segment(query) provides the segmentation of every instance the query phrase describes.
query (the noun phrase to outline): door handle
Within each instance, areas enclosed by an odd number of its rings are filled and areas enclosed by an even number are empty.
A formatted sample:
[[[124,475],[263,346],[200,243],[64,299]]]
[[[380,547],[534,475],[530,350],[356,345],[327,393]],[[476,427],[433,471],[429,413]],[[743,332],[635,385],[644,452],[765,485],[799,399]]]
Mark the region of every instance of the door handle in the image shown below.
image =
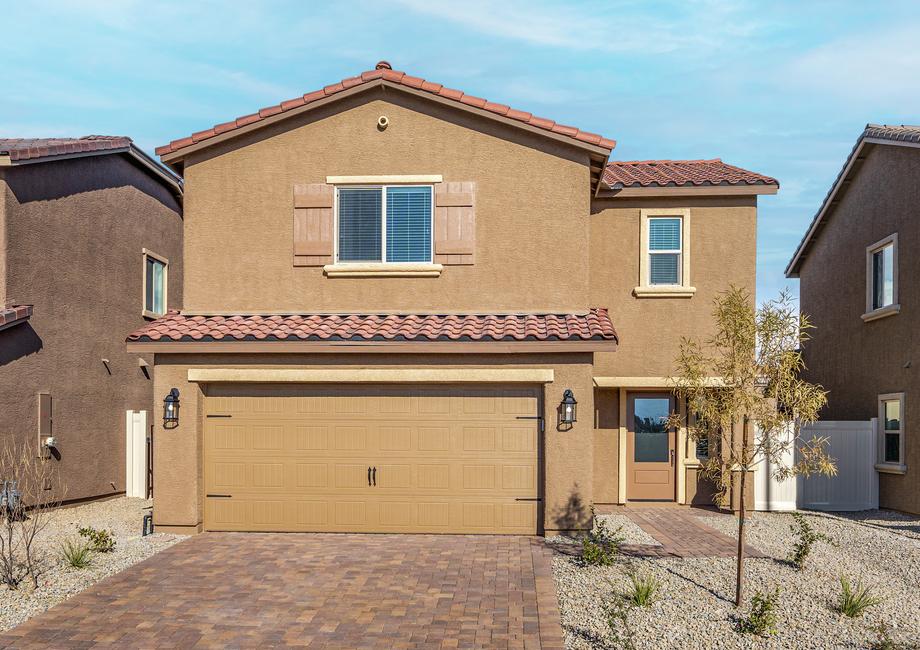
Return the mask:
[[[372,485],[371,481],[371,477],[372,471],[371,467],[369,466],[367,470],[368,475],[367,479],[368,481],[368,486],[370,486]]]
[[[376,478],[377,468],[375,467],[373,467],[373,473],[372,471],[373,481],[373,485],[376,486]]]
[[[670,465],[673,466],[674,466],[674,458],[675,454],[674,450],[670,450],[669,454],[670,456]]]

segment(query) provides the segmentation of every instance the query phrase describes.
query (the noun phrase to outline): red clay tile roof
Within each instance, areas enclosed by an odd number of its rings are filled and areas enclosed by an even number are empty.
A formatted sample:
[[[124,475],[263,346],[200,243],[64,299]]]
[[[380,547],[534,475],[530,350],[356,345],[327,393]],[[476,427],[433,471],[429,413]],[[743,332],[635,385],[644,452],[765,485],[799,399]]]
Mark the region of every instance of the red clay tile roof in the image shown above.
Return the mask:
[[[610,189],[618,189],[630,187],[661,187],[735,185],[780,185],[776,179],[727,164],[720,159],[711,160],[670,160],[618,161],[610,162],[605,169],[602,180]]]
[[[289,340],[312,341],[514,341],[617,340],[617,335],[606,309],[598,308],[583,314],[517,314],[495,315],[475,314],[453,315],[420,314],[414,315],[376,315],[372,314],[188,316],[173,312],[128,335],[127,342],[240,341],[282,341]]]
[[[9,156],[12,161],[19,161],[61,155],[109,150],[114,149],[128,149],[131,145],[133,140],[124,136],[113,136],[91,135],[77,138],[20,138],[0,139],[0,156]]]
[[[256,112],[173,141],[166,145],[156,148],[156,154],[161,156],[178,151],[188,146],[259,121],[271,116],[304,106],[354,87],[380,80],[422,91],[490,112],[508,118],[609,150],[613,149],[616,143],[597,134],[587,132],[521,111],[502,104],[494,103],[439,84],[392,69],[389,63],[381,60],[375,69],[283,102],[279,104],[263,108]]]
[[[30,304],[20,306],[0,307],[0,330],[8,328],[27,320],[32,316],[33,308]]]

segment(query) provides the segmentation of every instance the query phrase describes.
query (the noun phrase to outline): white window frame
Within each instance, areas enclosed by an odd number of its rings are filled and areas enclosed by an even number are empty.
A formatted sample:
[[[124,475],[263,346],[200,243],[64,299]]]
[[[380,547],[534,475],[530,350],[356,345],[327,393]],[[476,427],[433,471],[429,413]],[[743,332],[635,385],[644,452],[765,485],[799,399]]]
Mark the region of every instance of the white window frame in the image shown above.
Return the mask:
[[[866,322],[900,313],[900,307],[898,295],[898,234],[894,233],[866,247],[866,302],[865,313],[860,317]],[[873,308],[874,300],[874,267],[873,260],[874,254],[889,246],[892,246],[892,276],[893,280],[892,291],[892,304],[877,308]]]
[[[691,298],[697,290],[690,283],[690,208],[659,209],[640,209],[640,244],[639,285],[632,291],[637,298]],[[656,253],[678,253],[680,261],[678,269],[679,279],[678,284],[668,285],[652,285],[650,281],[651,264],[650,258],[653,253],[649,250],[649,235],[650,221],[657,218],[679,218],[681,222],[681,249],[677,251],[656,251]]]
[[[905,461],[905,429],[905,392],[896,393],[880,394],[878,398],[877,441],[877,462],[875,467],[878,471],[887,473],[904,474],[907,469]],[[900,418],[898,430],[887,430],[885,422],[885,403],[891,401],[898,401]],[[898,462],[885,461],[885,434],[895,433],[899,434],[899,457]]]
[[[432,265],[434,257],[434,227],[435,189],[432,183],[378,183],[376,184],[356,184],[336,185],[334,197],[334,262],[335,266],[347,267],[353,265],[373,265],[387,268],[409,265]],[[386,250],[387,238],[386,222],[387,190],[391,187],[428,187],[431,192],[430,233],[429,251],[430,255],[426,261],[405,262],[391,262],[386,260]],[[378,189],[382,190],[381,203],[381,259],[365,261],[343,261],[339,259],[339,193],[341,189]]]
[[[156,319],[165,315],[168,311],[168,284],[169,262],[167,258],[152,251],[146,248],[142,248],[142,315],[146,318]],[[164,268],[163,273],[163,299],[164,313],[158,313],[148,310],[146,302],[147,284],[147,275],[146,271],[148,258],[152,259],[163,264]]]

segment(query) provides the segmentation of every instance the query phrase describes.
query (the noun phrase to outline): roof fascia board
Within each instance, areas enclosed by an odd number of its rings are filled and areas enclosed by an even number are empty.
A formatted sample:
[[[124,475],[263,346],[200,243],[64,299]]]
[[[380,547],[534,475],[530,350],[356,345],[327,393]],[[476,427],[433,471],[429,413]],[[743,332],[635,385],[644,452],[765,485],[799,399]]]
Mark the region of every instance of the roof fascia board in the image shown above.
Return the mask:
[[[181,161],[190,154],[268,126],[309,112],[338,101],[382,87],[405,93],[486,118],[551,139],[585,150],[605,156],[609,156],[611,150],[549,131],[479,108],[380,78],[338,92],[334,94],[287,111],[263,118],[257,121],[202,140],[167,154],[162,154],[161,159],[165,164],[172,165]]]
[[[603,189],[598,192],[597,198],[653,197],[658,196],[693,196],[728,195],[732,196],[745,195],[773,195],[778,193],[778,186],[773,184],[752,184],[748,185],[712,185],[683,187],[679,186],[662,187],[658,186],[642,187],[627,187],[619,189]]]
[[[357,341],[158,341],[127,341],[127,353],[241,353],[389,353],[533,353],[565,351],[570,352],[582,352],[615,351],[618,346],[616,340],[579,340],[575,341]]]

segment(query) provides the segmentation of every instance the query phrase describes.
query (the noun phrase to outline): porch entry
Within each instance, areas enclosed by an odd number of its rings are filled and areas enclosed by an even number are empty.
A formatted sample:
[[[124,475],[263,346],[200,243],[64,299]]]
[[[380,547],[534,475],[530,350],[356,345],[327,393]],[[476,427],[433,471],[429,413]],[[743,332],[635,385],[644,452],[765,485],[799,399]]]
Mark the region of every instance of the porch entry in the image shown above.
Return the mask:
[[[665,392],[657,393],[628,393],[627,406],[627,463],[626,497],[628,501],[676,501],[676,430],[666,425],[669,415],[674,411],[675,403],[673,395]]]

